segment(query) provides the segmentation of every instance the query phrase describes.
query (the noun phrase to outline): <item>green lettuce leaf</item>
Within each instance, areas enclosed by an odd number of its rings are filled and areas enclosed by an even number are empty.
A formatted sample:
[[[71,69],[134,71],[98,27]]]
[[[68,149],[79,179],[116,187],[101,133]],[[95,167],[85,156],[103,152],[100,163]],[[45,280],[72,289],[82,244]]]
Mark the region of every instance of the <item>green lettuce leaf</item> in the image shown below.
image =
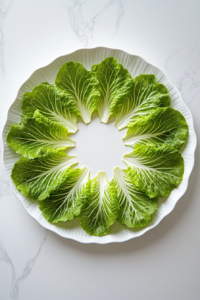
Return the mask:
[[[74,107],[72,106],[70,110],[62,105],[62,101],[65,97],[64,93],[57,90],[55,86],[48,83],[44,82],[34,88],[32,92],[25,93],[22,100],[22,111],[25,116],[32,117],[34,114],[35,110],[39,110],[43,115],[53,121],[65,126],[70,133],[74,133],[78,130],[77,121],[77,115],[73,111]]]
[[[140,118],[136,121],[128,125],[127,135],[123,138],[125,145],[134,147],[133,146],[138,143],[152,143],[158,146],[160,146],[164,143],[168,144],[178,149],[185,143],[188,132],[188,126],[185,119],[182,114],[178,111],[171,108],[158,108],[151,113]]]
[[[97,108],[99,114],[100,122],[107,123],[110,116],[118,113],[122,104],[131,90],[133,84],[133,80],[131,76],[128,71],[120,64],[116,58],[112,57],[108,57],[103,61],[99,64],[92,66],[91,71],[96,77],[99,82],[99,89],[100,95],[98,103]]]
[[[86,186],[89,179],[89,175],[90,171],[86,168],[81,169],[73,169],[68,172],[66,176],[65,180],[59,190],[51,194],[50,197],[40,202],[39,207],[42,211],[43,215],[48,221],[52,223],[56,223],[59,221],[68,221],[73,219],[74,217],[79,215],[85,203],[85,196],[89,197],[90,191]]]
[[[136,145],[133,152],[124,156],[123,161],[127,164],[128,168],[127,169],[133,183],[138,189],[145,192],[148,197],[152,198],[161,196],[162,197],[168,196],[172,190],[176,188],[181,182],[183,177],[184,169],[184,162],[182,157],[178,150],[164,143],[160,148],[150,144],[146,145],[142,145],[138,144],[140,145]]]
[[[60,69],[58,73],[56,78],[55,83],[57,87],[65,92],[66,98],[63,98],[62,104],[68,109],[72,107],[76,114],[80,116],[86,124],[90,123],[92,114],[96,108],[97,98],[99,97],[99,93],[97,88],[98,82],[91,72],[86,70],[81,63],[77,63],[70,61],[72,62],[65,63]]]
[[[118,193],[118,197],[120,208],[118,219],[119,222],[129,227],[141,227],[146,225],[151,220],[153,215],[157,209],[158,205],[158,199],[156,198],[150,199],[145,193],[140,191],[136,188],[132,182],[130,175],[127,170],[122,170],[118,167],[114,169],[114,174],[113,183]]]
[[[22,117],[22,123],[18,124],[13,124],[10,129],[7,135],[7,142],[12,149],[25,157],[30,158],[34,158],[38,157],[42,155],[47,151],[52,149],[63,150],[69,147],[74,147],[76,143],[68,137],[68,131],[64,126],[52,121],[45,117],[41,115],[39,111],[37,110],[32,118]]]
[[[108,234],[110,226],[114,223],[118,216],[119,205],[117,198],[117,193],[114,186],[108,181],[106,177],[105,172],[99,172],[97,176],[88,183],[91,185],[91,192],[88,197],[85,197],[85,206],[78,218],[83,229],[88,233],[92,235],[98,236],[102,236]]]
[[[121,108],[117,116],[115,125],[118,130],[120,130],[127,127],[129,123],[134,121],[138,119],[138,117],[144,116],[150,112],[158,107],[166,107],[170,105],[170,99],[169,94],[166,87],[162,84],[158,83],[155,76],[150,74],[142,74],[133,79],[133,87],[131,92],[123,103]]]
[[[11,177],[18,190],[22,192],[26,196],[32,199],[37,200],[43,200],[51,195],[49,194],[58,190],[59,190],[69,173],[71,169],[70,167],[74,165],[78,162],[76,157],[69,156],[63,151],[51,150],[53,151],[47,152],[43,157],[33,159],[29,159],[22,157],[15,164],[12,170]]]

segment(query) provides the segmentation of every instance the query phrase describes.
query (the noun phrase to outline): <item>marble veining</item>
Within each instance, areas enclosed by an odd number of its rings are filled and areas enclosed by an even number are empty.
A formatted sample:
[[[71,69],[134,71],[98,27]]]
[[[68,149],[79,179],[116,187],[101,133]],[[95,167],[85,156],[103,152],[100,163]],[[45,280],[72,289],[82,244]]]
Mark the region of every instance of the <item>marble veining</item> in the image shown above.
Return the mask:
[[[171,80],[177,87],[181,93],[185,102],[189,104],[198,98],[200,94],[200,44],[197,44],[192,47],[190,45],[176,51],[167,58],[165,65],[166,70],[169,75]],[[180,67],[176,68],[177,64]]]
[[[85,47],[90,46],[94,43],[95,40],[94,31],[97,20],[101,17],[108,8],[114,5],[118,5],[117,14],[114,19],[115,21],[115,30],[112,35],[114,35],[118,32],[122,18],[124,14],[124,2],[121,0],[109,0],[107,4],[96,14],[93,16],[91,20],[86,20],[85,15],[84,17],[83,7],[87,2],[87,0],[72,0],[71,3],[70,7],[67,3],[65,4],[67,8],[70,21],[73,32],[74,32],[78,39]]]
[[[13,0],[0,0],[0,70],[3,74],[5,73],[4,58],[4,34],[3,29],[4,23],[8,13],[9,9],[13,2]]]
[[[39,247],[37,252],[35,256],[28,261],[25,265],[22,275],[18,278],[16,278],[16,271],[13,263],[6,250],[3,245],[2,241],[0,239],[0,262],[3,261],[8,264],[10,265],[11,269],[12,283],[10,297],[15,300],[19,299],[19,287],[22,282],[29,276],[34,266],[34,265],[40,254],[43,246],[47,238],[47,230],[45,230],[45,234]]]

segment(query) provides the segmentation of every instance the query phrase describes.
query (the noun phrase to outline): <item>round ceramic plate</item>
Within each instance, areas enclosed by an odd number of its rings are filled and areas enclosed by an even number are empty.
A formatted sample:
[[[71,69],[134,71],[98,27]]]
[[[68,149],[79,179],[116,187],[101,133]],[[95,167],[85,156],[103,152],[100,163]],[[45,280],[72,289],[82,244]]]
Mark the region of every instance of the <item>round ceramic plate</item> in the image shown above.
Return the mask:
[[[185,168],[183,180],[179,187],[171,192],[169,197],[159,199],[159,207],[152,220],[148,225],[140,229],[132,229],[122,225],[117,222],[112,226],[109,235],[101,237],[90,236],[81,228],[77,219],[64,223],[59,223],[55,225],[48,222],[43,216],[38,206],[38,203],[24,196],[17,190],[10,177],[10,181],[13,191],[21,202],[28,213],[34,218],[44,227],[53,231],[63,237],[72,239],[84,243],[95,243],[104,244],[114,242],[123,242],[136,237],[140,236],[160,223],[161,220],[173,210],[177,202],[186,191],[188,184],[189,177],[193,168],[194,162],[194,154],[196,146],[196,137],[194,129],[192,116],[190,111],[184,102],[178,90],[172,84],[161,70],[138,56],[129,54],[124,51],[102,47],[90,49],[84,48],[67,55],[58,58],[48,65],[35,71],[31,76],[21,87],[14,102],[9,109],[6,123],[3,132],[3,143],[4,151],[3,158],[6,169],[10,176],[14,163],[21,157],[13,151],[6,143],[6,135],[10,127],[14,123],[19,123],[21,118],[21,102],[23,94],[30,91],[42,82],[54,83],[58,71],[65,62],[72,61],[81,62],[89,71],[93,64],[98,64],[107,57],[112,56],[118,59],[121,64],[129,71],[133,78],[141,74],[154,74],[159,82],[166,86],[170,95],[172,107],[182,113],[187,121],[189,128],[189,137],[186,145],[182,152],[185,164]]]

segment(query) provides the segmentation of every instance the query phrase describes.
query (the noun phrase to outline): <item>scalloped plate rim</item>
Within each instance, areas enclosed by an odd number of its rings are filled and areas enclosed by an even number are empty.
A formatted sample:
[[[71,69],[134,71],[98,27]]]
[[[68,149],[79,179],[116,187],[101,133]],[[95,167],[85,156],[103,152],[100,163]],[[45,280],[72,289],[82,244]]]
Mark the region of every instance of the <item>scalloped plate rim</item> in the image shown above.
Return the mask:
[[[29,76],[27,80],[23,82],[23,83],[18,90],[17,95],[12,103],[9,108],[7,113],[6,120],[2,133],[2,144],[3,150],[2,152],[3,162],[7,175],[8,173],[9,180],[12,190],[17,198],[21,202],[25,209],[28,214],[33,218],[43,227],[57,234],[62,237],[70,239],[85,244],[94,243],[99,244],[118,243],[127,241],[141,236],[150,230],[154,228],[169,214],[173,211],[177,203],[180,199],[185,193],[188,187],[189,179],[194,166],[195,158],[195,154],[197,143],[197,139],[194,127],[194,123],[193,119],[192,114],[186,103],[184,101],[178,89],[174,85],[168,78],[164,71],[161,70],[157,65],[150,63],[145,59],[139,55],[131,53],[127,51],[118,48],[114,48],[101,46],[94,47],[80,48],[69,53],[61,55],[53,60],[49,63],[37,69]],[[33,215],[26,209],[25,204],[22,199],[18,197],[17,193],[20,193],[16,188],[12,181],[5,164],[4,157],[5,159],[5,141],[6,131],[5,133],[7,123],[9,118],[9,114],[12,107],[16,101],[19,93],[21,89],[32,77],[36,73],[40,70],[44,69],[55,62],[55,61],[63,58],[67,56],[75,53],[79,51],[95,50],[102,49],[118,51],[124,52],[127,55],[136,57],[142,60],[147,64],[153,67],[163,74],[167,81],[171,86],[179,95],[180,100],[187,110],[189,112],[192,124],[193,134],[193,149],[191,157],[190,168],[186,182],[184,188],[180,194],[177,198],[171,210],[166,214],[155,224],[144,228],[137,232],[137,236],[129,236],[123,239],[118,240],[114,240],[115,236],[109,235],[101,237],[98,237],[98,241],[92,239],[97,237],[93,236],[89,236],[89,239],[84,240],[80,240],[76,237],[72,238],[65,235],[60,232],[56,232],[53,228],[50,228],[50,223],[46,226],[43,224]],[[110,236],[110,240],[104,240],[104,238]]]

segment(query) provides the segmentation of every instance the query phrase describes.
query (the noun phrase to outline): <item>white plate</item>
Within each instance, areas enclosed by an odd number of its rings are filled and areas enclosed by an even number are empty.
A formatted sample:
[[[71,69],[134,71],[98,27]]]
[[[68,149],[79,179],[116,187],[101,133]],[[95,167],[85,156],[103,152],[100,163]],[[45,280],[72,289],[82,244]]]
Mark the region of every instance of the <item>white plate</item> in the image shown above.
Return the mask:
[[[165,74],[157,67],[147,62],[142,58],[138,56],[129,54],[123,51],[101,47],[90,49],[81,49],[72,53],[58,58],[48,65],[35,71],[31,76],[21,87],[14,102],[9,109],[6,123],[3,132],[3,158],[7,172],[10,176],[14,163],[21,157],[13,151],[6,143],[6,135],[9,129],[12,124],[20,122],[21,116],[21,100],[24,93],[32,90],[37,85],[45,81],[50,83],[54,83],[58,70],[65,62],[72,61],[81,62],[89,71],[93,64],[99,63],[108,56],[112,56],[118,59],[119,61],[130,73],[134,77],[142,73],[147,74],[154,74],[159,82],[165,85],[169,92],[171,100],[171,104],[173,108],[179,110],[184,116],[187,121],[189,128],[189,137],[185,148],[182,153],[185,164],[185,170],[183,180],[177,189],[173,190],[169,197],[159,200],[159,207],[152,220],[148,225],[141,229],[131,229],[121,225],[117,222],[112,226],[109,235],[102,237],[96,237],[88,235],[80,226],[77,218],[69,222],[53,225],[44,219],[36,201],[31,200],[24,196],[17,190],[10,177],[10,183],[15,194],[22,203],[28,213],[40,223],[44,227],[55,232],[63,237],[72,239],[84,243],[95,243],[104,244],[114,242],[122,242],[140,236],[157,225],[167,215],[173,210],[177,202],[187,189],[189,177],[194,165],[194,156],[196,145],[196,137],[194,129],[192,116],[190,111],[184,102],[179,92],[167,78]]]

